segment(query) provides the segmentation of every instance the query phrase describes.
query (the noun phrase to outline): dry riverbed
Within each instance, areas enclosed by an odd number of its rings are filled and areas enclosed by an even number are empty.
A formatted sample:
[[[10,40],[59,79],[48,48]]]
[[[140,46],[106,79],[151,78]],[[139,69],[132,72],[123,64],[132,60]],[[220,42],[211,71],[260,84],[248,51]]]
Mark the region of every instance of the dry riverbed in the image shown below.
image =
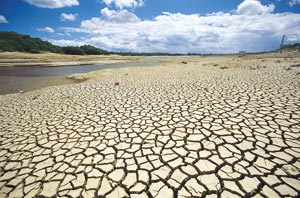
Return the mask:
[[[173,57],[156,67],[109,69],[76,75],[72,77],[89,79],[82,83],[52,87],[21,94],[0,95],[0,197],[183,197],[299,197],[300,175],[300,58],[299,54],[274,54],[248,55],[244,57],[233,56]]]

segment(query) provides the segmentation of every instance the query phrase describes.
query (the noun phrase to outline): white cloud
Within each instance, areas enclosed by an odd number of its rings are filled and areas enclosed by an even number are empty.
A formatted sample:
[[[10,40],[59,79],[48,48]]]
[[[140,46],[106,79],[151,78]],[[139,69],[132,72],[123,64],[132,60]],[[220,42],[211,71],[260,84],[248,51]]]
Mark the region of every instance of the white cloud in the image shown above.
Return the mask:
[[[104,3],[108,6],[112,6],[110,5],[114,4],[116,8],[121,9],[128,7],[126,8],[132,8],[139,7],[144,5],[144,1],[142,0],[103,0],[103,4]]]
[[[37,28],[37,31],[50,33],[54,33],[55,32],[53,28],[49,27],[46,27],[42,28]]]
[[[101,20],[105,20],[104,21],[117,23],[132,22],[136,22],[140,20],[136,15],[126,10],[122,10],[118,11],[110,10],[107,8],[105,8],[100,11],[101,17],[100,21]]]
[[[57,8],[68,7],[75,6],[79,5],[79,4],[78,0],[23,0],[25,1],[32,5],[43,8],[52,8],[50,9]]]
[[[258,15],[267,14],[273,12],[275,7],[274,4],[264,5],[261,4],[260,1],[256,0],[244,0],[238,7],[237,9],[237,13],[243,15]]]
[[[77,16],[78,16],[77,12],[76,14],[70,14],[62,13],[60,17],[60,20],[63,21],[75,21]]]
[[[0,15],[0,23],[8,23],[8,22],[4,16],[2,15]]]
[[[80,46],[85,45],[85,42],[84,41],[74,40],[69,40],[63,39],[59,40],[49,39],[47,40],[55,45],[62,46]]]
[[[291,35],[293,36],[289,36],[286,40],[288,42],[297,43],[295,42],[300,42],[300,35]]]
[[[289,4],[291,7],[298,4],[299,5],[300,4],[300,0],[290,0],[289,3]]]
[[[228,13],[219,12],[203,16],[196,14],[171,13],[165,12],[151,20],[143,20],[139,18],[133,13],[125,10],[114,11],[106,8],[100,11],[101,16],[82,21],[80,27],[65,27],[60,29],[64,32],[71,34],[77,40],[51,40],[51,42],[62,45],[71,44],[79,45],[78,43],[93,45],[107,50],[120,51],[147,52],[160,52],[183,53],[195,52],[200,53],[232,53],[244,50],[253,52],[271,50],[278,48],[280,44],[282,35],[287,35],[287,41],[300,42],[300,24],[299,22],[300,14],[294,13],[268,13],[257,15],[250,15],[238,14],[237,11]],[[79,35],[82,37],[75,37]]]

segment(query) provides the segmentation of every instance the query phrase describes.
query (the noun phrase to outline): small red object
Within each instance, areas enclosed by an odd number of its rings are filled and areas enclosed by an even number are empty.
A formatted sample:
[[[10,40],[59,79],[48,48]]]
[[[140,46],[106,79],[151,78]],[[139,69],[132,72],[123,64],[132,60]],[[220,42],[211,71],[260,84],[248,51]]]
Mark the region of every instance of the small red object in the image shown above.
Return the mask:
[[[114,82],[116,83],[113,85],[118,86],[121,84],[119,82]]]

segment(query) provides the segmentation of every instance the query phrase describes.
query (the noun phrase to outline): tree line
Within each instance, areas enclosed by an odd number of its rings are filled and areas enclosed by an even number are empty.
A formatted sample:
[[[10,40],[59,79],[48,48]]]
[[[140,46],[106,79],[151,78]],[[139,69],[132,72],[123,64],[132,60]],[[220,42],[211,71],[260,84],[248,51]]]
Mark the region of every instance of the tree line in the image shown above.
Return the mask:
[[[15,32],[10,32],[0,31],[0,51],[16,52],[14,51],[32,53],[50,52],[62,54],[81,55],[95,55],[110,54],[110,52],[94,47],[90,45],[78,46],[72,46],[62,47],[54,45],[47,41],[44,41],[39,38],[33,38],[28,35],[25,35],[19,34]]]

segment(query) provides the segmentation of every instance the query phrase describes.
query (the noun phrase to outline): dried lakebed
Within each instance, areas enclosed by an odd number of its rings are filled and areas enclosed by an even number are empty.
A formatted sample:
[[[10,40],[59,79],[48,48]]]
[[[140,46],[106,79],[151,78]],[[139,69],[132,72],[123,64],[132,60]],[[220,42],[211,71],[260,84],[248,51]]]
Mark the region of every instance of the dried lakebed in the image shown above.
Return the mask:
[[[285,64],[264,63],[264,67],[253,70],[246,66],[224,69],[211,66],[204,66],[199,63],[182,65],[177,63],[150,68],[123,69],[111,71],[100,80],[71,85],[66,85],[28,93],[0,96],[0,197],[171,197],[299,197],[300,175],[300,81],[297,69],[285,70]],[[113,86],[116,81],[120,82],[120,86]]]

